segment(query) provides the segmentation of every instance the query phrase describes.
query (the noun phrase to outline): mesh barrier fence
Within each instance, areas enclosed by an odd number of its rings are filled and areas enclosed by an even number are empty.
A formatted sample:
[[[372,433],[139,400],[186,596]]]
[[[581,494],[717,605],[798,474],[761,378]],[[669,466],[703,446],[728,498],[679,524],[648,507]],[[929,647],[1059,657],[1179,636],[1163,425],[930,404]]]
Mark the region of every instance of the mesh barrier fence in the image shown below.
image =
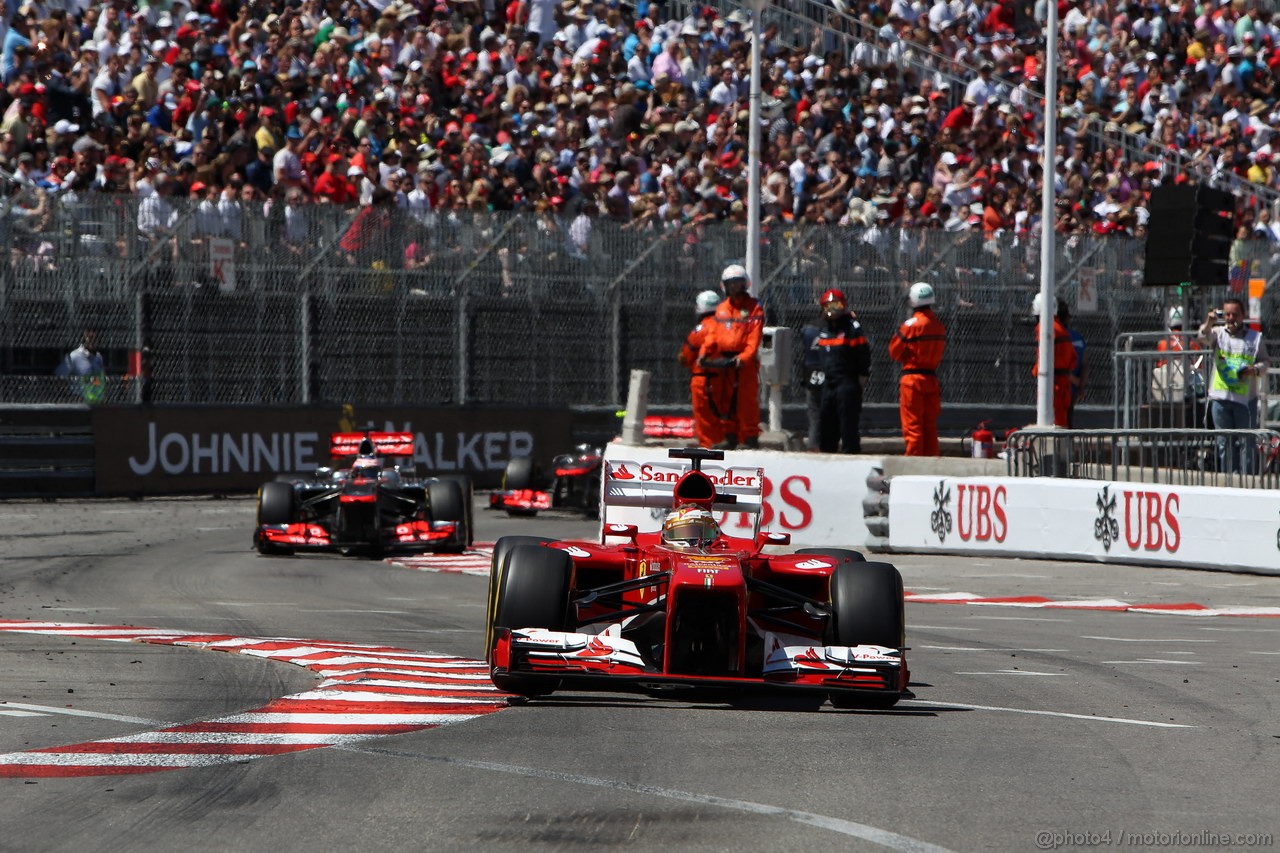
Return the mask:
[[[204,209],[198,204],[151,205],[108,195],[86,202],[18,197],[4,199],[0,249],[0,400],[12,404],[80,400],[84,390],[51,371],[87,327],[97,329],[101,348],[118,357],[96,399],[166,403],[483,403],[618,406],[626,397],[625,378],[632,368],[652,371],[651,403],[686,403],[689,383],[675,356],[693,321],[693,296],[717,284],[723,265],[742,260],[745,226],[731,221],[649,230],[602,219],[441,212],[420,219],[391,207],[353,211],[327,206]],[[888,338],[908,314],[905,289],[917,279],[934,284],[950,339],[940,375],[946,403],[1033,403],[1034,333],[1027,313],[1038,286],[1039,246],[1033,241],[930,230],[901,231],[798,224],[766,229],[757,288],[771,324],[798,328],[817,319],[816,297],[829,286],[844,289],[872,339],[874,359],[868,402],[894,403],[897,373],[886,356]],[[1112,237],[1062,239],[1056,247],[1059,293],[1074,310],[1073,324],[1092,346],[1087,406],[1111,407],[1113,382],[1111,347],[1119,334],[1159,329],[1172,292],[1140,287],[1141,242]],[[1270,281],[1280,268],[1268,243],[1236,243],[1248,276]],[[146,350],[147,389],[131,379],[137,365],[126,356]],[[802,403],[800,352],[796,352],[789,403]],[[1269,296],[1261,305],[1264,324],[1276,311]]]

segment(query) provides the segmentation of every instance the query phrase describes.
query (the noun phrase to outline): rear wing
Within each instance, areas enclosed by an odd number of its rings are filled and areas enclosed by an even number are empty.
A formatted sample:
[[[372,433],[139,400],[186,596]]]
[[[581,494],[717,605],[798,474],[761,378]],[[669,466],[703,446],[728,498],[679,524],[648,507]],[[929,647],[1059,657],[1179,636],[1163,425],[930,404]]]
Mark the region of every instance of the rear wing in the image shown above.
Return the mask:
[[[690,471],[690,465],[676,460],[644,463],[620,460],[607,460],[604,466],[602,495],[605,507],[628,507],[669,510],[673,507],[675,487],[682,475]],[[764,475],[761,468],[703,465],[701,469],[715,485],[715,497],[712,507],[714,511],[754,513],[762,512]]]
[[[414,434],[407,432],[341,432],[330,434],[330,457],[336,458],[360,455],[362,445],[367,439],[370,443],[372,455],[389,457],[412,457],[414,453]]]

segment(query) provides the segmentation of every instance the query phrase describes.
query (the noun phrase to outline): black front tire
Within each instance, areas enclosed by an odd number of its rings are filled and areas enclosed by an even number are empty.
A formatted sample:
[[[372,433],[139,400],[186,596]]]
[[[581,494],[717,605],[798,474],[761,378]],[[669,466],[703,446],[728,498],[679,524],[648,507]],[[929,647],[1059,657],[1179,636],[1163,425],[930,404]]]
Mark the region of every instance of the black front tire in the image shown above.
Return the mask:
[[[502,483],[502,490],[521,490],[534,488],[537,477],[537,466],[532,456],[518,456],[509,460],[505,468]]]
[[[470,547],[474,542],[474,523],[473,518],[474,496],[474,486],[470,477],[466,475],[448,475],[437,478],[441,482],[452,482],[457,484],[460,489],[465,512],[465,532],[464,543],[465,547]]]
[[[828,645],[843,646],[874,645],[902,650],[905,646],[905,621],[903,587],[900,572],[890,563],[865,561],[858,563],[840,563],[832,574],[830,584],[830,605],[832,613],[825,640]],[[829,697],[832,705],[838,708],[890,708],[898,702],[900,694],[862,694],[833,692]]]
[[[501,487],[503,491],[513,491],[533,489],[540,479],[540,475],[536,464],[533,458],[529,456],[518,456],[509,460],[504,471]],[[531,517],[537,515],[537,510],[507,508],[508,517]]]
[[[257,514],[258,524],[289,524],[294,522],[296,503],[295,492],[291,483],[277,481],[263,484],[259,492]]]
[[[539,546],[555,540],[544,537],[515,535],[500,537],[494,545],[488,590],[485,631],[485,647],[487,658],[492,664],[491,654],[493,645],[492,632],[496,610],[497,592],[500,578],[505,570],[507,558],[515,548],[522,546]]]
[[[259,525],[270,524],[290,524],[294,522],[296,513],[296,495],[291,482],[275,481],[263,484],[258,495],[257,519]],[[271,555],[288,556],[294,553],[293,549],[270,544],[260,532],[254,536],[256,549],[263,555]]]
[[[457,481],[442,481],[429,482],[427,489],[428,507],[431,521],[447,521],[456,523],[459,527],[458,540],[459,544],[454,546],[456,550],[464,550],[471,537],[463,489]]]
[[[540,628],[556,631],[564,631],[568,621],[570,588],[572,583],[573,563],[569,555],[557,549],[531,545],[521,545],[511,550],[505,559],[505,567],[498,582],[492,628]],[[492,675],[493,682],[500,690],[528,697],[548,695],[559,686],[559,679],[545,676],[515,675]],[[492,658],[492,648],[488,654]]]

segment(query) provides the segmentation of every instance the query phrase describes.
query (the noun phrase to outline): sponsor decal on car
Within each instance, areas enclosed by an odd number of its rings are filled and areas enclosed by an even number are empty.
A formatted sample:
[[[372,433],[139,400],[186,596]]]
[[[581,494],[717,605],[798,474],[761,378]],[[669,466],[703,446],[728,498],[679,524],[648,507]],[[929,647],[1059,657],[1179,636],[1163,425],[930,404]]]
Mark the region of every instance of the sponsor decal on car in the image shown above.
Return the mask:
[[[795,567],[801,569],[816,569],[831,568],[833,564],[822,560],[814,559],[808,559],[796,564]]]
[[[686,555],[683,560],[688,563],[696,564],[699,566],[712,566],[729,567],[735,565],[734,561],[726,557],[712,556]]]

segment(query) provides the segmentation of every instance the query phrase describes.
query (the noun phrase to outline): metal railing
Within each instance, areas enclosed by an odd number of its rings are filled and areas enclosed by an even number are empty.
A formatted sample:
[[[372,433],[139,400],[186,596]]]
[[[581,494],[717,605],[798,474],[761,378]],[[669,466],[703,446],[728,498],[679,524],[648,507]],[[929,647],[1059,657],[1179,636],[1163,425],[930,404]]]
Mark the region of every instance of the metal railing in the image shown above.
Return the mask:
[[[74,402],[68,383],[53,379],[53,368],[89,326],[97,330],[114,378],[130,373],[124,354],[146,352],[147,399],[157,403],[279,403],[362,402],[622,405],[628,370],[649,370],[653,405],[688,405],[688,375],[674,358],[693,322],[694,296],[717,282],[724,265],[742,259],[744,231],[733,221],[671,225],[593,220],[586,229],[551,214],[437,213],[425,220],[394,209],[369,228],[365,212],[314,204],[283,217],[279,208],[234,207],[221,220],[202,215],[197,205],[174,205],[171,233],[153,236],[140,228],[137,199],[112,195],[47,204],[42,214],[0,218],[0,403]],[[1020,235],[766,223],[761,249],[762,280],[756,286],[771,324],[797,329],[818,320],[816,298],[831,286],[844,290],[873,344],[873,372],[864,397],[868,404],[897,405],[897,373],[884,348],[909,313],[905,289],[919,279],[934,285],[949,344],[939,374],[947,405],[1034,405],[1034,334],[1028,312],[1038,286],[1039,244]],[[1058,293],[1073,308],[1073,325],[1089,342],[1089,379],[1080,407],[1109,412],[1117,384],[1109,348],[1119,335],[1159,327],[1166,312],[1166,290],[1140,287],[1143,243],[1127,237],[1058,238]],[[802,354],[797,350],[784,403],[804,403]],[[1263,245],[1252,255],[1250,275],[1271,278],[1280,264]],[[105,400],[139,397],[138,385],[108,386]],[[1272,320],[1274,301],[1263,297],[1263,323]],[[21,208],[25,201],[11,196],[1,203]]]
[[[1190,486],[1217,486],[1260,489],[1280,489],[1280,432],[1268,429],[1248,430],[1153,429],[1075,430],[1029,428],[1017,431],[1008,438],[1005,451],[1010,477],[1050,477]]]
[[[1115,365],[1113,376],[1114,426],[1119,429],[1180,429],[1206,426],[1208,373],[1212,366],[1212,354],[1198,349],[1195,333],[1179,332],[1125,333],[1117,337],[1112,354]],[[1166,345],[1164,350],[1156,349],[1161,344]]]

